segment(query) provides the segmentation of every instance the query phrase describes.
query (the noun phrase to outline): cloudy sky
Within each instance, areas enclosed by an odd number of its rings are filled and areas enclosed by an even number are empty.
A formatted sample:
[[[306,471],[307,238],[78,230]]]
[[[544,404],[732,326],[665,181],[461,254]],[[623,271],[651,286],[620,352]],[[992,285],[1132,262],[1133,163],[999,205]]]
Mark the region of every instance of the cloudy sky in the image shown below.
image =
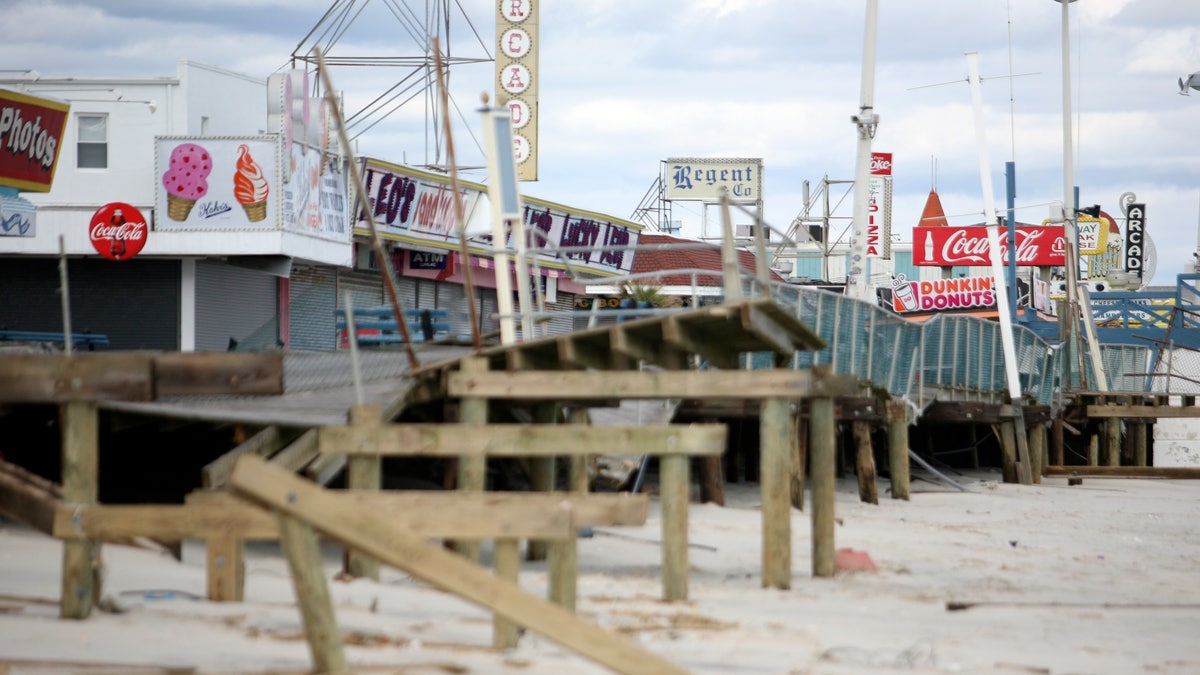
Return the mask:
[[[850,119],[859,106],[865,0],[656,0],[555,0],[540,6],[540,181],[524,186],[525,194],[628,219],[669,157],[762,157],[765,168],[765,217],[773,227],[785,229],[802,209],[802,183],[853,178],[856,133]],[[984,209],[964,52],[979,53],[990,161],[998,209],[1004,206],[1003,162],[1016,162],[1018,221],[1039,223],[1063,194],[1061,5],[1053,0],[880,0],[875,105],[881,119],[874,149],[894,153],[894,233],[908,241],[930,189],[936,185],[952,224],[980,223]],[[1082,205],[1098,204],[1119,219],[1121,194],[1131,192],[1147,204],[1147,229],[1157,251],[1156,283],[1170,284],[1197,247],[1200,218],[1200,95],[1180,97],[1177,79],[1200,69],[1200,3],[1171,0],[1082,0],[1070,5],[1075,175]],[[210,0],[200,4],[149,0],[8,0],[0,6],[0,24],[9,28],[0,44],[0,62],[13,69],[35,69],[45,76],[172,76],[178,59],[189,59],[264,77],[283,66],[335,2],[331,0]],[[348,56],[421,56],[423,49],[402,0],[359,0],[361,13],[330,53]],[[420,97],[358,137],[360,154],[421,165],[431,156]],[[474,141],[480,93],[491,89],[491,63],[459,65],[451,74],[451,94],[464,118],[456,122],[455,145],[463,166],[483,162]],[[494,4],[488,0],[451,1],[449,41],[454,57],[487,58],[494,53]],[[334,69],[335,83],[355,111],[411,73],[405,68],[358,67]],[[696,235],[701,215],[698,205],[679,202],[673,215]],[[427,15],[425,0],[406,0],[413,18]],[[835,215],[850,216],[849,196]],[[835,205],[846,189],[834,187]]]

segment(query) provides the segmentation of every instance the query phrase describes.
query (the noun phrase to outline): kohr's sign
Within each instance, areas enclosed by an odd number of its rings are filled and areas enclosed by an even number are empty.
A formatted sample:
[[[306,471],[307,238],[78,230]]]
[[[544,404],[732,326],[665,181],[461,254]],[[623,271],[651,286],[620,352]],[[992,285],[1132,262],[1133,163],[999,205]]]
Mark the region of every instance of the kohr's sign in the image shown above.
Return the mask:
[[[671,200],[701,200],[710,201],[719,199],[723,188],[731,200],[745,202],[759,202],[762,198],[762,158],[719,158],[713,159],[691,158],[675,158],[665,160],[666,199]]]

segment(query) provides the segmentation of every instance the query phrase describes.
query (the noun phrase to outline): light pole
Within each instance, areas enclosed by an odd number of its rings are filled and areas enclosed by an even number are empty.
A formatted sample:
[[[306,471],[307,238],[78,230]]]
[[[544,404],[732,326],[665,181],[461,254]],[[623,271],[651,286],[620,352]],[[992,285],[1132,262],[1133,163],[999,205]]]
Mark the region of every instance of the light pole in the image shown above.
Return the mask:
[[[1071,117],[1071,80],[1069,60],[1070,51],[1069,6],[1075,0],[1053,0],[1061,5],[1062,57],[1063,135],[1064,187],[1063,215],[1064,221],[1066,289],[1067,295],[1064,321],[1061,328],[1063,340],[1067,345],[1068,364],[1076,364],[1076,328],[1079,317],[1078,294],[1078,260],[1073,168],[1073,145]]]
[[[846,293],[852,297],[863,300],[871,298],[871,288],[867,277],[868,217],[871,144],[879,119],[873,107],[878,4],[878,0],[867,0],[859,114],[850,118],[856,127],[857,135],[856,166],[854,182],[853,236],[847,278]]]

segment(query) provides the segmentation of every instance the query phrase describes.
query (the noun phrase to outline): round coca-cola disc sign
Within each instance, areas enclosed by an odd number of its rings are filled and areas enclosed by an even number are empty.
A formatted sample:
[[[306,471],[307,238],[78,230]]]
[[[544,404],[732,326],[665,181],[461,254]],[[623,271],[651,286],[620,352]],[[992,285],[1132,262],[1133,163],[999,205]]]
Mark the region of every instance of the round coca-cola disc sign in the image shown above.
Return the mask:
[[[117,261],[131,259],[143,249],[147,238],[148,227],[145,219],[138,209],[128,204],[114,201],[99,208],[92,217],[89,227],[89,238],[96,251],[106,258]]]

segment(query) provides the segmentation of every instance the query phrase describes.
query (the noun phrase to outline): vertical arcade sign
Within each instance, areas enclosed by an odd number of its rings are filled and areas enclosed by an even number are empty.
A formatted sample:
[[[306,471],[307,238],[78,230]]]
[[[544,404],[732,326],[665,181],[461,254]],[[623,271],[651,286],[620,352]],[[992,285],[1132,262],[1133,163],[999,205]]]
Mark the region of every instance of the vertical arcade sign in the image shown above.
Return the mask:
[[[875,257],[885,259],[891,259],[892,163],[892,153],[883,153],[871,152],[868,207],[867,239],[866,252],[867,257]]]
[[[513,130],[513,156],[517,164],[518,179],[525,181],[537,181],[538,69],[538,0],[497,0],[496,37],[497,41],[496,76],[496,103],[510,112]]]
[[[1125,271],[1136,274],[1138,279],[1142,279],[1144,270],[1145,228],[1145,203],[1129,203],[1126,208],[1126,234],[1125,257]]]

